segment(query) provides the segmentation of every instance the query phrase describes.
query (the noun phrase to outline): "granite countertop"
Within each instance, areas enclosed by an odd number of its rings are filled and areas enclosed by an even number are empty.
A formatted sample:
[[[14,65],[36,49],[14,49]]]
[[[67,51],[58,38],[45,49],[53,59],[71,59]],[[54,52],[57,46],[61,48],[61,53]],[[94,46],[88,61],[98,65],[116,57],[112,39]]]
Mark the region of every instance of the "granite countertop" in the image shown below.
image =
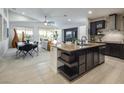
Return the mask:
[[[118,44],[124,44],[124,42],[117,42],[111,41],[107,41],[105,42],[96,42],[99,43],[107,43]]]
[[[90,43],[86,44],[83,46],[78,45],[74,44],[70,43],[72,44],[68,44],[65,43],[57,45],[57,48],[63,50],[64,51],[71,52],[79,50],[91,48],[105,45],[105,43]]]

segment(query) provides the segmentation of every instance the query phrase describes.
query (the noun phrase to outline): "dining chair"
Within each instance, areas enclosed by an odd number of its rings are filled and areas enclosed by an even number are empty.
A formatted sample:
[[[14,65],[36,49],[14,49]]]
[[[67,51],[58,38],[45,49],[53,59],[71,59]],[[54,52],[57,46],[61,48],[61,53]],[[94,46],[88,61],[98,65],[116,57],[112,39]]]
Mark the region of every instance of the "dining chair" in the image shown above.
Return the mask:
[[[37,53],[37,56],[39,51],[38,46],[38,42],[34,42],[33,47],[33,51]]]
[[[24,53],[23,58],[26,56],[28,55],[26,54],[28,54],[33,57],[32,53],[33,45],[31,44],[27,44],[23,46],[22,49],[22,51],[23,55]]]

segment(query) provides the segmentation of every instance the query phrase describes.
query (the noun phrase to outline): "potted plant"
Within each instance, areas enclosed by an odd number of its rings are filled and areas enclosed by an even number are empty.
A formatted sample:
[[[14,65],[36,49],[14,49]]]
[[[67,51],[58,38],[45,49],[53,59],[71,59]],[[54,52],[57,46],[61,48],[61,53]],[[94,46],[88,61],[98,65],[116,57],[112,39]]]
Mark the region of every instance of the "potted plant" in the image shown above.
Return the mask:
[[[73,38],[72,41],[72,43],[78,44],[79,40],[77,38]]]
[[[53,36],[53,37],[56,41],[58,38],[58,34],[56,30],[55,33]]]
[[[30,41],[31,36],[30,35],[26,35],[26,40],[28,44]]]

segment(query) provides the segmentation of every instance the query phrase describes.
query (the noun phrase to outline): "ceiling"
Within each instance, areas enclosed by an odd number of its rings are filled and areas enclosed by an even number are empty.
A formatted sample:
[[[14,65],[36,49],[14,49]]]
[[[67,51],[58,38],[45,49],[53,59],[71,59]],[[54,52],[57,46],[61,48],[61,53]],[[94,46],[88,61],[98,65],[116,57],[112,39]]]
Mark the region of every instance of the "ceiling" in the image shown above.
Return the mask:
[[[30,18],[31,21],[35,21],[40,22],[44,21],[44,16],[47,16],[47,20],[50,21],[55,21],[56,25],[57,26],[61,28],[72,27],[83,25],[88,23],[88,18],[92,19],[100,17],[110,15],[108,14],[118,13],[122,13],[123,15],[124,11],[124,8],[14,8],[10,9],[11,11],[10,13],[9,11],[11,18],[10,16],[10,21],[29,21]],[[92,14],[88,14],[88,11],[92,11]],[[15,17],[16,16],[22,16],[24,17],[19,17],[15,18]],[[68,21],[68,19],[71,19],[71,21]],[[27,19],[28,20],[23,20],[23,19]],[[15,19],[16,20],[12,20],[14,19]],[[14,17],[14,18],[13,18],[13,15]]]

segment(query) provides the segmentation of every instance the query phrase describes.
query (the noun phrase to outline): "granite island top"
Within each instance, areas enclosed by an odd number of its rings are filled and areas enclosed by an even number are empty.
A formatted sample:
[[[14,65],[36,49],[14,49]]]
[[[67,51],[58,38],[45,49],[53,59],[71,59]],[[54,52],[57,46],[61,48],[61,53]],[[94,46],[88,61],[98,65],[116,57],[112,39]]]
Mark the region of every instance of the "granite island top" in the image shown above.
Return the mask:
[[[82,46],[70,43],[69,44],[63,43],[58,45],[57,44],[57,48],[61,50],[69,52],[73,52],[79,50],[86,49],[90,48],[97,47],[105,45],[105,43],[91,43],[85,44]]]

